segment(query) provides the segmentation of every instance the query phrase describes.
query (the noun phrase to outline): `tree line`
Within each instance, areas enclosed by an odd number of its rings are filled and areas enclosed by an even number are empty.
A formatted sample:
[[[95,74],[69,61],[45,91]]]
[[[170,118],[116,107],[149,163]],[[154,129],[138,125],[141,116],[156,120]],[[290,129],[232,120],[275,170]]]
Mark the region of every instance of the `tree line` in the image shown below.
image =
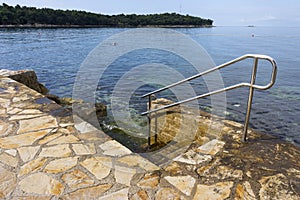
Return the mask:
[[[186,15],[182,15],[175,13],[152,14],[142,15],[131,14],[107,15],[93,13],[89,12],[72,10],[56,10],[48,8],[41,8],[29,7],[17,5],[14,7],[3,3],[0,7],[0,25],[33,25],[37,24],[48,25],[62,25],[66,26],[71,25],[81,25],[83,26],[90,25],[112,27],[128,27],[151,26],[212,26],[213,20],[209,19],[205,19],[198,17]]]

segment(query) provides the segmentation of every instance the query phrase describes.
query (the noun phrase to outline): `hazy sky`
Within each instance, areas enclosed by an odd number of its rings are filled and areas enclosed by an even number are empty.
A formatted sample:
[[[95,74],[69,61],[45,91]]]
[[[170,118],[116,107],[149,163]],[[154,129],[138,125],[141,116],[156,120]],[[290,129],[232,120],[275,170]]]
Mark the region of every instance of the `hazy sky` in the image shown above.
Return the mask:
[[[17,4],[22,6],[47,7],[58,9],[71,9],[82,10],[105,14],[127,14],[132,13],[143,14],[154,13],[175,12],[183,14],[187,14],[201,17],[213,19],[216,26],[227,26],[254,25],[261,26],[265,25],[272,26],[295,26],[300,27],[300,0],[84,0],[7,0],[0,2],[15,6]]]

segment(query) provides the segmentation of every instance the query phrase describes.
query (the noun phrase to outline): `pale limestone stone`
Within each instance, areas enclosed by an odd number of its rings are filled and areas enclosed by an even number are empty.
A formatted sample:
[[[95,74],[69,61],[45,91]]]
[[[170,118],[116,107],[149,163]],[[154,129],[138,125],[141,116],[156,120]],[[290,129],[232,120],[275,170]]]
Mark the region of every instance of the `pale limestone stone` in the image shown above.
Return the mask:
[[[249,178],[252,178],[252,174],[251,171],[247,171],[246,174]]]
[[[190,150],[188,151],[182,155],[179,156],[173,159],[175,161],[184,163],[194,165],[202,163],[211,161],[212,160],[212,156],[210,155],[203,155],[198,153],[193,150]]]
[[[161,188],[156,194],[155,199],[160,200],[181,200],[180,196],[178,192],[171,188]]]
[[[18,103],[14,103],[13,106],[17,108],[25,109],[30,107],[31,108],[36,108],[40,105],[32,104],[32,102],[16,102]]]
[[[0,162],[1,162],[12,167],[17,167],[18,165],[18,160],[17,158],[10,155],[6,153],[2,153],[0,156]]]
[[[95,145],[92,143],[88,144],[73,144],[72,147],[76,155],[92,155],[96,153]]]
[[[196,182],[195,178],[194,178],[190,176],[178,176],[174,177],[168,176],[164,178],[168,181],[168,182],[174,186],[183,193],[188,196],[190,196]]]
[[[149,200],[150,198],[146,191],[144,190],[140,190],[129,199],[131,200]],[[157,197],[156,199],[158,199]]]
[[[11,200],[51,200],[52,196],[15,196],[17,197],[13,197]]]
[[[44,113],[39,110],[35,109],[27,109],[25,110],[24,110],[18,113],[18,115],[22,115],[35,114],[42,114]]]
[[[195,194],[193,199],[196,200],[200,200],[198,199],[205,200],[210,200],[212,199],[217,200],[221,200],[226,199],[230,196],[232,185],[233,187],[233,182],[222,182],[212,185],[203,185],[199,184],[197,187],[196,194]]]
[[[81,171],[77,169],[69,173],[67,173],[62,176],[62,180],[73,190],[86,187],[91,186],[94,184],[94,180],[88,176],[88,175]]]
[[[171,175],[175,175],[179,174],[178,175],[183,173],[183,170],[181,166],[176,162],[173,162],[168,165],[164,167],[164,170],[170,174]]]
[[[9,149],[11,150],[7,150],[4,152],[14,157],[17,155],[17,151],[14,149]]]
[[[70,149],[68,144],[64,144],[60,145],[56,145],[56,146],[42,148],[42,150],[40,154],[39,153],[39,157],[67,157],[71,155],[72,153],[71,149]]]
[[[29,95],[23,95],[19,97],[13,97],[12,103],[13,102],[14,103],[22,101],[25,101],[30,99],[31,98],[27,96]]]
[[[109,136],[102,131],[98,130],[96,131],[95,131],[83,134],[79,134],[78,137],[82,140],[89,142],[98,142],[98,140],[101,144],[107,141],[112,140]]]
[[[2,116],[6,115],[6,109],[4,108],[0,108],[0,115]],[[1,131],[1,127],[0,129]]]
[[[61,123],[58,125],[62,128],[65,128],[69,126],[74,126],[74,123]]]
[[[86,160],[80,163],[80,164],[93,174],[96,178],[100,180],[108,176],[111,170],[112,166],[112,162],[110,158],[104,157],[95,157],[87,159]]]
[[[17,114],[19,115],[14,115],[9,118],[10,121],[22,120],[35,118],[40,117],[46,114],[39,115],[35,114],[22,114],[24,115]]]
[[[47,129],[40,131],[27,133],[19,135],[14,136],[10,136],[2,138],[0,138],[0,147],[6,149],[12,149],[31,145],[36,141],[48,134],[51,130],[52,129]]]
[[[41,145],[44,144],[45,144],[61,136],[63,134],[61,133],[54,133],[56,134],[51,134],[42,139],[37,143]]]
[[[237,122],[232,121],[228,120],[223,120],[223,122],[226,126],[227,125],[241,129],[242,127],[243,129],[243,125]]]
[[[243,172],[240,170],[233,169],[227,166],[218,166],[216,171],[217,172],[213,174],[209,177],[215,177],[219,179],[220,180],[231,178],[242,180],[243,176]]]
[[[17,128],[17,124],[15,123],[9,123],[9,124],[6,129],[6,130],[3,131],[5,132],[0,133],[0,136],[3,137],[15,134],[16,128]]]
[[[118,142],[114,140],[111,140],[99,146],[104,152],[103,153],[104,155],[115,156],[122,156],[127,155],[132,153],[129,149],[122,145]]]
[[[21,166],[18,176],[20,177],[30,173],[36,172],[40,170],[45,164],[47,161],[47,159],[43,158],[38,158],[36,159],[31,161],[22,166]]]
[[[7,131],[10,125],[11,124],[1,121],[0,122],[0,136],[2,137],[3,136],[7,136],[8,135],[8,131]]]
[[[7,170],[0,166],[0,199],[9,199],[9,198],[15,189],[17,183],[17,179],[15,174],[14,173]]]
[[[59,195],[63,192],[64,188],[64,186],[58,181],[47,175],[43,173],[37,173],[35,174],[29,175],[29,176],[23,179],[19,182],[19,186],[21,190],[27,193],[31,194],[31,193],[35,194],[46,195],[54,195],[58,196]]]
[[[15,115],[22,111],[22,109],[16,108],[10,108],[12,109],[8,109],[7,113],[11,115]]]
[[[291,168],[286,171],[288,172],[290,176],[294,176],[300,179],[300,170],[298,170],[294,168]]]
[[[117,200],[128,200],[128,194],[129,188],[125,188],[123,189],[118,191],[104,196],[99,198],[98,200],[106,200],[110,199]]]
[[[197,148],[197,152],[205,154],[214,155],[218,153],[223,147],[226,144],[222,141],[220,141],[216,139],[213,140]]]
[[[123,184],[129,186],[130,186],[130,184],[131,180],[134,175],[135,173],[136,175],[136,171],[135,169],[118,166],[115,166],[115,178],[117,183]]]
[[[0,98],[0,105],[5,108],[9,108],[10,104],[10,99],[6,99]]]
[[[83,121],[84,122],[78,123],[75,124],[75,128],[81,133],[83,134],[86,133],[98,130],[93,126],[87,122]]]
[[[246,182],[242,184],[244,185],[239,184],[237,185],[235,195],[235,200],[245,200],[243,199],[250,200],[256,200],[255,194],[254,193],[249,182],[246,181]]]
[[[157,187],[159,183],[160,178],[158,174],[147,173],[149,174],[145,174],[145,176],[137,183],[137,187],[138,186],[144,189],[153,189]]]
[[[290,182],[288,178],[282,174],[277,174],[273,176],[264,177],[258,182],[261,184],[261,188],[259,192],[259,194],[260,198],[265,200],[282,199],[295,200],[299,200],[299,196],[292,190],[290,190]]]
[[[76,166],[78,161],[78,157],[69,158],[66,158],[54,160],[49,163],[45,168],[44,171],[48,173],[58,173],[66,171]]]
[[[74,143],[78,143],[80,140],[76,137],[73,135],[62,135],[64,136],[60,136],[60,137],[55,139],[47,144],[48,145],[64,144]]]
[[[22,120],[18,123],[20,123],[20,127],[18,131],[18,134],[20,134],[28,132],[35,131],[52,128],[57,128],[58,126],[56,118],[55,118],[51,116],[42,116],[42,117],[31,119],[26,120]]]
[[[145,159],[140,156],[136,155],[130,155],[119,159],[118,162],[124,163],[128,165],[129,166],[138,166],[146,170],[147,171],[155,171],[160,169],[159,167]]]
[[[112,187],[112,184],[102,184],[104,185],[99,185],[94,187],[90,187],[88,188],[76,190],[76,191],[66,195],[61,198],[64,200],[77,200],[81,199],[92,200],[97,199]],[[107,198],[106,200],[108,200]]]
[[[24,147],[18,148],[18,150],[20,157],[23,161],[23,162],[27,162],[33,159],[40,148],[40,146],[32,146],[30,147]]]

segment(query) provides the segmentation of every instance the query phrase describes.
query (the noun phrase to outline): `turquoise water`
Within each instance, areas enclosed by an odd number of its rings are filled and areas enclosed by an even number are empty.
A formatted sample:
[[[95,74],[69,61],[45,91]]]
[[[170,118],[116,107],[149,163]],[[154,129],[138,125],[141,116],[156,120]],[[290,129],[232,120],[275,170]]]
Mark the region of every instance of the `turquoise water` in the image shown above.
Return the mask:
[[[216,27],[212,28],[173,29],[191,37],[205,48],[217,65],[248,53],[266,54],[274,58],[278,65],[278,72],[277,81],[272,89],[265,91],[256,91],[254,95],[253,108],[251,115],[250,126],[259,131],[270,133],[300,145],[300,111],[300,28],[274,27]],[[36,71],[40,81],[48,87],[51,93],[61,96],[72,96],[72,89],[77,72],[81,64],[89,53],[102,41],[109,37],[127,29],[112,29],[0,29],[0,68],[7,69],[32,69]],[[175,68],[186,77],[196,73],[187,66],[180,58],[158,51],[150,52],[134,52],[119,59],[107,70],[104,77],[100,80],[99,89],[97,93],[97,100],[109,104],[111,92],[118,79],[127,71],[134,66],[148,62],[158,61]],[[245,114],[247,98],[247,88],[227,92],[227,117],[243,123]],[[221,71],[225,85],[229,85],[243,81],[249,81],[251,69],[242,64],[233,66]],[[267,83],[270,75],[268,70],[262,68],[258,70],[257,84]],[[145,108],[145,102],[141,102],[139,98],[133,97],[131,101],[133,112],[137,113]],[[137,95],[155,89],[155,86],[146,86],[137,91]],[[199,101],[202,108],[210,110],[209,99]],[[206,90],[205,85],[200,81],[197,85],[196,91],[200,93]],[[161,96],[170,95],[166,93]]]

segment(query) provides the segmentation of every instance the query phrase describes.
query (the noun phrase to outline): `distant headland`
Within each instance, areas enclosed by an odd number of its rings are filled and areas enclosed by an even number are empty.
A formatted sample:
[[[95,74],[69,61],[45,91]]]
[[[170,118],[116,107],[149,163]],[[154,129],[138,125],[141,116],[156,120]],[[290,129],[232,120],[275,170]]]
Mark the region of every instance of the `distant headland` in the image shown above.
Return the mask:
[[[84,11],[70,10],[56,10],[48,8],[39,8],[16,5],[15,7],[3,3],[0,7],[0,27],[8,28],[11,27],[35,27],[39,28],[48,27],[75,27],[73,28],[82,27],[186,27],[190,28],[195,27],[209,27],[213,26],[213,20],[187,15],[183,15],[175,13],[152,14],[142,15],[131,14],[107,15],[93,13]]]

